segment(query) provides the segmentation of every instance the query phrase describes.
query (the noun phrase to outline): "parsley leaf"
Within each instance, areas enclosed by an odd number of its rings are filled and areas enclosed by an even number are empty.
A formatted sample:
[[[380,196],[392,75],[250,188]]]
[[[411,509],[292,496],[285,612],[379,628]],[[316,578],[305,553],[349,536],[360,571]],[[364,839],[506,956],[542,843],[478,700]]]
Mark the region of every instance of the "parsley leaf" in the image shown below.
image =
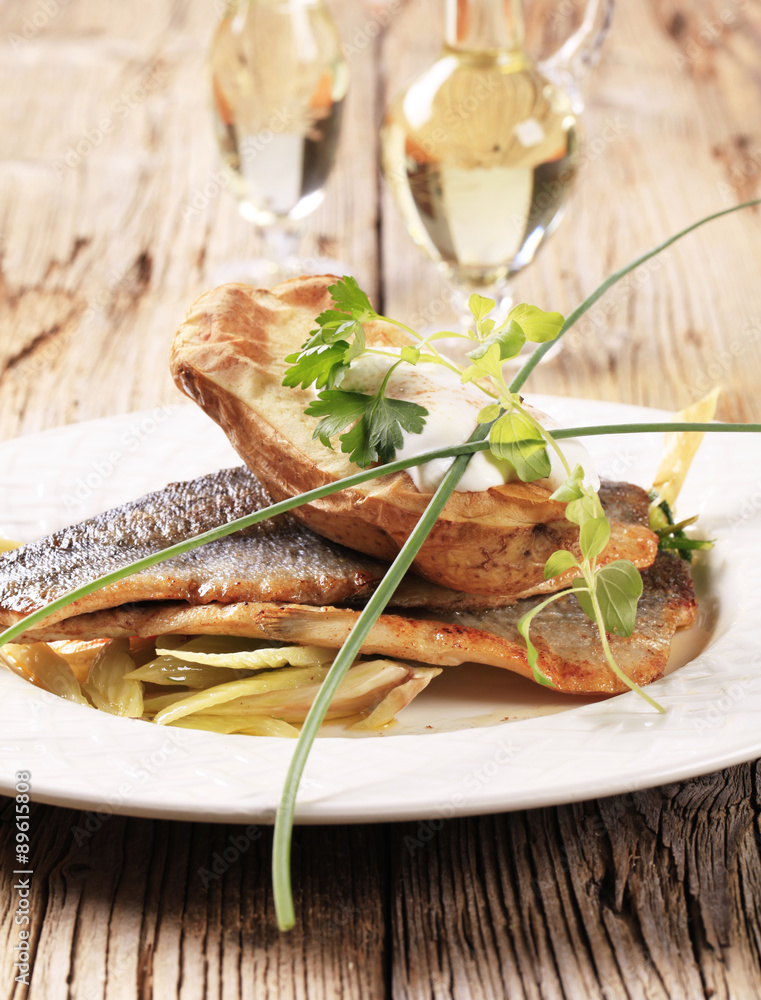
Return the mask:
[[[352,360],[363,354],[367,348],[363,322],[377,317],[365,293],[360,290],[355,278],[345,277],[328,289],[336,307],[325,310],[316,318],[317,328],[312,330],[299,351],[284,358],[290,366],[286,370],[282,385],[293,387],[300,386],[304,389],[311,385],[321,388],[333,389],[339,386]]]
[[[385,463],[393,460],[397,449],[403,445],[403,431],[418,433],[422,431],[428,411],[415,403],[388,398],[380,394],[375,395],[339,390],[333,391],[327,390],[320,393],[318,399],[311,402],[305,411],[307,415],[322,417],[312,436],[330,447],[330,438],[351,426],[350,430],[340,436],[341,450],[349,455],[351,461],[364,468],[376,461]]]
[[[360,419],[364,415],[369,397],[366,394],[341,390],[325,390],[319,393],[318,399],[312,401],[305,410],[306,415],[322,418],[317,425],[313,434],[313,439],[319,439],[324,446],[332,448],[330,439]]]
[[[346,355],[351,348],[347,341],[339,340],[331,344],[319,343],[287,356],[285,360],[292,366],[286,370],[282,385],[293,387],[300,386],[304,389],[313,384],[319,388],[325,387],[332,389],[339,385],[349,367],[345,360]]]
[[[366,294],[360,289],[356,279],[350,276],[344,276],[340,281],[328,288],[334,303],[338,309],[350,314],[356,319],[366,320],[375,318],[377,314],[373,308]]]

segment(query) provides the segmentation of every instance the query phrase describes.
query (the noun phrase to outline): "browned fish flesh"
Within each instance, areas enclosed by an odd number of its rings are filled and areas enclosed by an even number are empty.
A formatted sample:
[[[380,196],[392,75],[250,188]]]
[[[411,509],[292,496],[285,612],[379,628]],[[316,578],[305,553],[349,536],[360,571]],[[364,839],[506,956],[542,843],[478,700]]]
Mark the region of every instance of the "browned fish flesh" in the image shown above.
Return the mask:
[[[231,634],[339,649],[359,615],[355,609],[253,602],[224,605],[216,603],[200,607],[173,603],[137,604],[79,616],[26,634],[25,641],[170,634]],[[531,677],[525,645],[516,628],[519,618],[541,600],[535,596],[498,609],[470,611],[413,612],[380,616],[361,652],[444,666],[468,662],[491,664]],[[663,675],[674,631],[693,624],[697,607],[688,563],[671,553],[661,552],[652,567],[642,571],[644,590],[638,606],[636,627],[631,637],[608,636],[613,654],[623,671],[642,686]],[[530,634],[539,652],[539,665],[558,690],[570,693],[614,693],[626,689],[606,664],[596,627],[580,608],[575,597],[568,594],[535,617]]]
[[[183,600],[193,604],[276,601],[312,605],[331,605],[364,600],[384,576],[388,564],[317,536],[289,513],[273,518],[141,572],[85,597],[52,616],[50,622],[95,610],[148,600]],[[201,477],[191,482],[177,483],[0,556],[0,625],[10,625],[77,586],[184,539],[270,505],[272,501],[254,475],[243,467]],[[503,606],[524,594],[473,595],[456,592],[410,575],[401,583],[391,602],[393,606],[473,609]],[[640,524],[647,515],[647,501],[642,490],[628,484],[604,483],[599,492],[604,506],[620,525]],[[548,527],[533,548],[546,560],[558,543]],[[559,589],[558,579],[527,590],[532,593]]]

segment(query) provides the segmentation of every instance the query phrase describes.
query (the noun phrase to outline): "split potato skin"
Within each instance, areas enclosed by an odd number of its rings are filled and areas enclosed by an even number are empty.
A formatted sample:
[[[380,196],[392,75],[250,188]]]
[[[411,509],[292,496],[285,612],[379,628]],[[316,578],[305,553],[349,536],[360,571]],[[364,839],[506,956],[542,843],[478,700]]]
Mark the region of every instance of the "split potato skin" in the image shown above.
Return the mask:
[[[303,414],[314,394],[282,385],[286,356],[298,350],[314,327],[315,316],[332,305],[328,287],[339,279],[328,275],[298,278],[266,291],[239,284],[228,284],[203,294],[189,310],[174,339],[169,362],[176,384],[224,429],[234,448],[275,499],[280,501],[361,471],[339,450],[329,450],[311,436],[318,421]],[[413,568],[425,578],[448,588],[481,594],[507,594],[517,598],[567,587],[572,572],[544,582],[543,567],[550,553],[561,547],[578,554],[578,529],[564,518],[565,504],[550,499],[550,490],[539,483],[511,483],[480,492],[455,492],[419,552]],[[407,472],[399,472],[335,494],[295,509],[292,513],[316,532],[348,547],[387,560],[394,558],[432,497],[419,492]],[[628,505],[621,521],[612,518],[612,537],[599,563],[626,557],[641,569],[654,561],[658,541],[647,525],[647,495],[636,487],[627,487]],[[383,322],[366,323],[367,342],[379,346],[402,346],[410,342],[402,330]]]

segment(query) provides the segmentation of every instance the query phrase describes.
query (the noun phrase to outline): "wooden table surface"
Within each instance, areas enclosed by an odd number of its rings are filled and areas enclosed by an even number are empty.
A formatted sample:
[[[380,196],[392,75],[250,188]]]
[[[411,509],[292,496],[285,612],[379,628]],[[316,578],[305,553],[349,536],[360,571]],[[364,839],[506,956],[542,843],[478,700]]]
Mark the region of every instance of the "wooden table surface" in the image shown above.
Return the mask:
[[[438,829],[417,823],[297,829],[294,850],[299,927],[287,937],[276,932],[269,882],[270,836],[262,836],[216,880],[198,875],[238,832],[236,827],[112,817],[36,805],[32,810],[31,987],[14,982],[13,813],[6,801],[0,832],[4,908],[0,936],[0,997],[64,1000],[199,998],[648,998],[753,997],[761,995],[761,878],[758,765],[752,762],[705,778],[597,802],[446,822]],[[70,422],[178,401],[166,366],[173,330],[217,264],[256,253],[256,241],[225,187],[209,126],[204,61],[222,0],[5,0],[0,9],[0,258],[0,435],[5,438]],[[701,215],[758,194],[761,166],[761,11],[751,0],[621,0],[586,113],[584,171],[563,226],[516,286],[520,298],[568,312],[611,270]],[[533,376],[538,391],[678,408],[722,382],[721,418],[760,420],[761,304],[759,214],[748,210],[695,233],[606,297],[568,338],[564,353]],[[377,126],[384,103],[435,55],[442,25],[438,0],[393,0],[381,9],[352,0],[334,0],[333,11],[348,48],[353,77],[341,150],[325,204],[310,220],[304,253],[323,252],[351,261],[362,284],[383,311],[419,323],[447,320],[447,288],[407,238],[377,175]]]

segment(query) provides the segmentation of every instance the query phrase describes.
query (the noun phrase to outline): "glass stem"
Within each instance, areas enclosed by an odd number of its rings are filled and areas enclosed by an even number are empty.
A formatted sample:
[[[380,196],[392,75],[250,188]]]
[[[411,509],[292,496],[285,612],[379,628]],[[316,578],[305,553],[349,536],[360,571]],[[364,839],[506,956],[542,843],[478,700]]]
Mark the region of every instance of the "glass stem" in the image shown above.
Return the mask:
[[[291,266],[297,255],[302,236],[302,231],[292,226],[279,225],[261,226],[259,230],[262,257],[269,260],[273,265],[277,266],[285,271],[289,271],[289,262]]]
[[[447,0],[446,13],[446,44],[448,48],[481,51],[501,49],[512,51],[522,48],[524,40],[523,0]]]

